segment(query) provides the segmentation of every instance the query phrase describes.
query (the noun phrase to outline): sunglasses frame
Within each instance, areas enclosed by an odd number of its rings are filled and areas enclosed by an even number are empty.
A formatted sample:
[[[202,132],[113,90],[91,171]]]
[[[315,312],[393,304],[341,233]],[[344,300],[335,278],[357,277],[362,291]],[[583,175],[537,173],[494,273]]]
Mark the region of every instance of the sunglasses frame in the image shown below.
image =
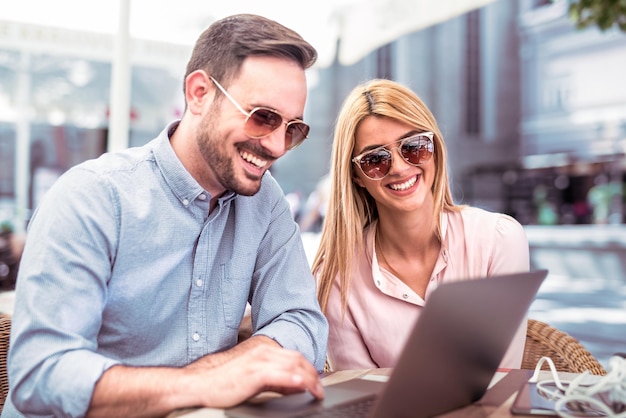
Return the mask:
[[[274,132],[283,124],[285,125],[286,129],[285,137],[287,135],[287,131],[291,125],[302,125],[306,127],[306,132],[301,140],[294,144],[292,140],[290,145],[285,147],[288,150],[292,150],[301,144],[307,137],[311,127],[303,121],[299,119],[288,120],[284,115],[274,109],[266,107],[255,107],[250,112],[246,112],[243,108],[227,91],[218,81],[211,76],[208,76],[218,88],[230,101],[246,118],[244,122],[244,132],[250,137],[254,139],[259,139],[267,136]],[[246,129],[246,125],[255,112],[259,110],[264,110],[275,114],[281,118],[281,123],[274,129],[266,134],[258,136],[249,134]],[[293,127],[304,134],[304,132],[296,126]]]
[[[385,149],[389,154],[393,165],[393,150],[395,149],[405,162],[413,166],[419,166],[424,164],[429,161],[434,153],[434,142],[433,144],[434,133],[428,130],[427,132],[419,133],[372,149],[365,151],[350,160],[357,165],[362,173],[370,180],[381,180],[387,176],[391,170],[391,165],[389,167],[389,171],[379,178],[374,178],[365,173],[361,165],[361,160],[367,155],[373,152]],[[430,152],[430,157],[425,161],[421,163],[415,164],[409,161],[402,155],[401,148],[406,142],[418,137],[426,137],[428,140],[427,147]],[[396,144],[398,145],[394,147],[390,146]]]

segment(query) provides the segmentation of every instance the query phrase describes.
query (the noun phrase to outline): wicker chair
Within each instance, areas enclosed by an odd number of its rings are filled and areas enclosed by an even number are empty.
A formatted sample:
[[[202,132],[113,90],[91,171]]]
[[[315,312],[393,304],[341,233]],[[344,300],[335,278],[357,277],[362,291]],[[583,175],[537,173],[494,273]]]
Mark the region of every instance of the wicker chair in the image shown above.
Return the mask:
[[[594,356],[577,340],[565,332],[559,330],[543,322],[532,319],[528,319],[526,340],[524,354],[521,369],[535,369],[537,363],[542,356],[550,357],[553,361],[557,370],[567,372],[582,373],[589,369],[590,374],[599,375],[606,375],[607,372]],[[542,369],[550,369],[545,363]]]
[[[11,316],[4,314],[0,314],[0,412],[2,411],[7,395],[9,388],[7,369],[7,356],[8,352],[11,323]]]

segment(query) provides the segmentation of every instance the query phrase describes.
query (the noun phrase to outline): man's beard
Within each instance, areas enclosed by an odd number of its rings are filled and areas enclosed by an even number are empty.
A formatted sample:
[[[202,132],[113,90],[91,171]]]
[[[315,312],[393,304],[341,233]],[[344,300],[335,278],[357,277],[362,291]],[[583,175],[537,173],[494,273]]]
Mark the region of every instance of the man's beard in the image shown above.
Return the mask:
[[[238,178],[235,174],[235,162],[232,158],[228,148],[234,145],[221,140],[217,124],[213,122],[219,118],[219,112],[216,105],[216,112],[209,112],[210,117],[206,116],[200,125],[196,135],[196,139],[200,152],[208,167],[214,174],[216,179],[223,187],[240,195],[251,196],[255,194],[259,191],[261,183],[261,178],[253,177],[244,172],[245,179]],[[252,151],[254,148],[255,153],[261,156],[267,155],[262,151],[260,152],[256,147],[247,146]],[[237,158],[241,158],[237,152]]]

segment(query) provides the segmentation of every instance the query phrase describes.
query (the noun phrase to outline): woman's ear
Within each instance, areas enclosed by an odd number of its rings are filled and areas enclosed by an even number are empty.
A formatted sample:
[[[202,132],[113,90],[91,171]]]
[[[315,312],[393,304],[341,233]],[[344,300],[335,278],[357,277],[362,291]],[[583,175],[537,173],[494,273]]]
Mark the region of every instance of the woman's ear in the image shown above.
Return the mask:
[[[355,173],[353,173],[352,176],[354,182],[359,186],[363,188],[365,188],[365,185],[361,178]]]
[[[215,88],[207,74],[202,70],[196,70],[188,75],[185,80],[185,97],[189,111],[193,114],[200,115],[207,104],[212,102],[214,96]]]

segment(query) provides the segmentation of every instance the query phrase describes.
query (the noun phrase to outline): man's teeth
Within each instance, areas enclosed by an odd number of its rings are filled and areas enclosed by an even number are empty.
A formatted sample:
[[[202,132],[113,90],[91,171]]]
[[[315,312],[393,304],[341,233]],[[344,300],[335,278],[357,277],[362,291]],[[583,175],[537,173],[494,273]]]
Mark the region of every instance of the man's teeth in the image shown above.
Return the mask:
[[[267,161],[265,160],[260,159],[249,153],[244,151],[240,153],[243,159],[259,168],[261,168],[267,165]]]
[[[390,184],[389,187],[394,190],[399,191],[405,190],[411,187],[416,183],[418,177],[414,177],[410,179],[403,183],[397,184]]]

